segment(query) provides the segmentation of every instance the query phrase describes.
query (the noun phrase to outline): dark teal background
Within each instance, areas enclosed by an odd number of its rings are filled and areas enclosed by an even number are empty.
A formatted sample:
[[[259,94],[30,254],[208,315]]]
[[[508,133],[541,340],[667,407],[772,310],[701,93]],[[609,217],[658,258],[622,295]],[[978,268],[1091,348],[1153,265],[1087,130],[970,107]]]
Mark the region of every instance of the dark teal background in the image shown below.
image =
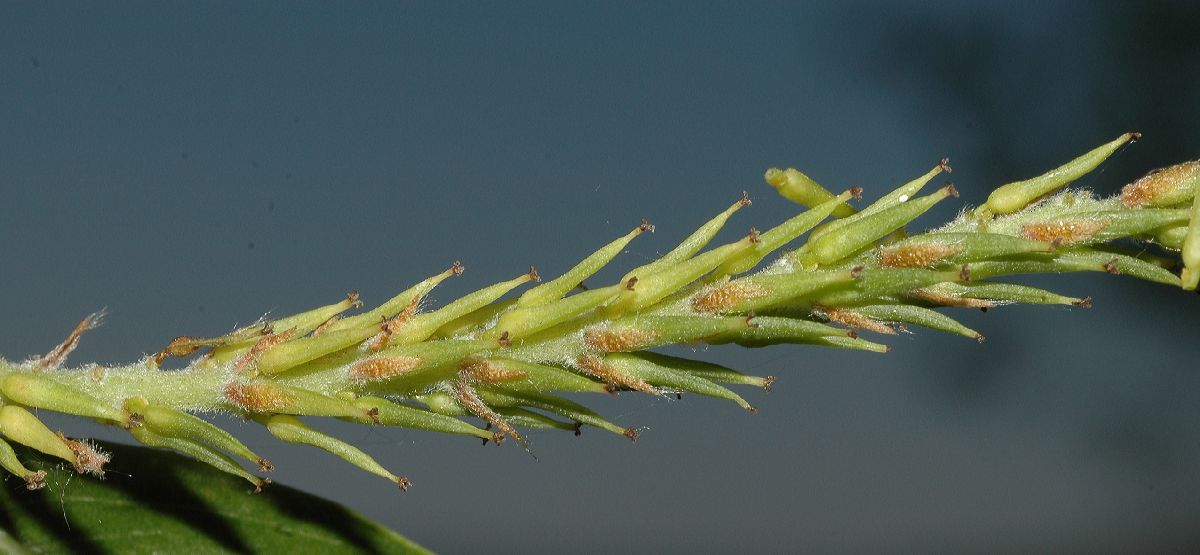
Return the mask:
[[[214,335],[270,312],[281,315],[338,299],[351,288],[376,302],[460,258],[469,271],[432,295],[439,302],[535,266],[551,276],[646,217],[659,231],[636,241],[606,278],[657,255],[747,190],[756,204],[736,217],[726,238],[774,224],[797,210],[761,182],[767,166],[796,166],[836,191],[857,184],[876,197],[949,155],[963,203],[979,204],[994,185],[1040,173],[1127,130],[1146,135],[1080,183],[1106,195],[1150,169],[1200,156],[1200,9],[1196,3],[735,3],[202,3],[124,3],[118,5],[5,3],[0,9],[0,349],[11,360],[49,349],[85,314],[107,305],[108,324],[86,336],[73,361],[129,362],[181,334]],[[628,394],[594,402],[617,422],[645,428],[636,444],[603,432],[530,434],[539,462],[511,445],[484,448],[469,439],[320,422],[415,481],[407,494],[322,452],[279,445],[253,426],[220,417],[277,464],[276,480],[343,502],[432,549],[449,552],[1182,550],[1200,543],[1200,380],[1198,296],[1121,277],[1075,275],[1029,281],[1096,299],[1093,310],[1035,307],[956,313],[990,338],[985,344],[924,331],[888,340],[895,349],[887,355],[802,348],[704,348],[695,356],[780,378],[772,395],[744,391],[761,413],[690,395],[678,402]],[[51,420],[75,434],[120,435],[78,421]],[[948,202],[922,222],[932,227],[958,210]]]

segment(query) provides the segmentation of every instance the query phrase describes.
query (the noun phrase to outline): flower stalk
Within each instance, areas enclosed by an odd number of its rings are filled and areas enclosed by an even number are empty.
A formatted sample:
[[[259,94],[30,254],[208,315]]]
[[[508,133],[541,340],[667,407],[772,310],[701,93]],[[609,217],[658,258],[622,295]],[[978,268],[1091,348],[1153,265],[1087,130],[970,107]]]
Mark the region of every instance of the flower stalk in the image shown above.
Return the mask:
[[[982,334],[959,323],[943,309],[996,307],[1015,303],[1090,306],[1091,300],[996,280],[1010,275],[1099,271],[1192,289],[1200,282],[1200,164],[1189,162],[1148,174],[1109,199],[1065,187],[1140,135],[1129,132],[1044,175],[1000,187],[977,209],[965,211],[943,227],[910,236],[907,227],[934,205],[958,194],[949,184],[921,197],[917,193],[937,175],[951,171],[947,160],[860,210],[849,204],[862,190],[833,194],[796,169],[769,169],[764,178],[785,197],[810,208],[777,226],[704,250],[733,215],[751,203],[745,196],[707,222],[660,259],[628,271],[618,282],[593,288],[582,285],[639,235],[655,229],[645,222],[597,250],[561,276],[543,281],[536,269],[476,291],[433,310],[424,310],[425,298],[441,281],[464,273],[458,262],[377,306],[347,316],[364,305],[356,292],[335,303],[210,338],[179,336],[154,355],[124,367],[61,367],[84,333],[99,324],[100,314],[87,317],[50,353],[19,363],[0,361],[0,465],[35,490],[45,482],[19,462],[8,442],[20,443],[68,462],[81,472],[101,474],[107,457],[89,445],[46,428],[31,409],[77,415],[126,429],[140,443],[182,452],[262,487],[266,482],[239,462],[266,473],[274,466],[232,435],[196,414],[226,413],[260,424],[280,440],[321,448],[406,489],[411,483],[353,445],[310,428],[304,418],[330,417],[371,426],[394,426],[461,435],[499,443],[508,437],[531,449],[520,428],[579,430],[589,426],[635,439],[636,429],[611,422],[573,398],[599,393],[696,394],[732,402],[753,413],[756,409],[731,386],[771,387],[774,377],[751,376],[714,364],[655,353],[651,349],[672,344],[736,344],[752,347],[791,343],[880,352],[888,348],[859,334],[887,337],[910,325],[983,340]],[[760,269],[760,262],[807,234],[809,239]],[[169,357],[189,357],[184,369],[166,371],[159,366]]]

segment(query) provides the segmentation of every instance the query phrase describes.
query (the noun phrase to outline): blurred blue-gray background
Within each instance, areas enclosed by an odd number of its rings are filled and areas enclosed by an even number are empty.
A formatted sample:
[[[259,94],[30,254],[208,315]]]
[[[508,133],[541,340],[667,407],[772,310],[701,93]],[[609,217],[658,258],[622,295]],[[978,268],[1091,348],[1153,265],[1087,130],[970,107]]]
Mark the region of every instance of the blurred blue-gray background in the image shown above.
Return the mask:
[[[469,272],[435,292],[440,301],[536,266],[552,275],[647,217],[658,227],[617,260],[625,268],[653,257],[747,190],[756,204],[736,217],[727,237],[774,224],[798,210],[761,183],[765,167],[795,165],[835,191],[856,184],[876,196],[950,156],[963,202],[977,204],[998,184],[1042,172],[1129,129],[1145,135],[1080,184],[1108,194],[1150,169],[1200,156],[1200,3],[697,3],[131,3],[3,4],[0,22],[0,353],[13,360],[50,348],[85,314],[107,305],[108,323],[85,338],[73,361],[128,362],[182,334],[215,335],[270,311],[280,315],[335,300],[352,288],[376,302],[460,258]],[[779,378],[774,393],[745,392],[761,413],[692,395],[679,402],[628,395],[595,401],[614,421],[645,429],[636,444],[600,431],[531,434],[537,463],[513,445],[483,448],[476,441],[408,431],[321,423],[416,482],[407,494],[322,452],[281,446],[253,427],[221,417],[278,465],[274,479],[342,502],[436,550],[451,552],[654,551],[1146,550],[1195,548],[1200,541],[1200,370],[1197,366],[1200,297],[1122,277],[1075,275],[1032,282],[1095,298],[1095,309],[1017,308],[959,314],[989,337],[985,344],[929,332],[895,338],[887,355],[802,348],[708,348],[695,356]],[[109,438],[117,433],[60,418],[54,425]],[[922,221],[935,226],[957,210],[948,204]]]

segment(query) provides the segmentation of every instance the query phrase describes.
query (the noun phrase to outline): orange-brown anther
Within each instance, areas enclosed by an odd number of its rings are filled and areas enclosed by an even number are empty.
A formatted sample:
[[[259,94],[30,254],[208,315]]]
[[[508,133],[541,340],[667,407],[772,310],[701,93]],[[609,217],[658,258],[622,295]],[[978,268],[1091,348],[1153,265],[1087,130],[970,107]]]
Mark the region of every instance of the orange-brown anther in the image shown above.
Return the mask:
[[[325,319],[317,328],[312,330],[312,334],[313,338],[318,338],[328,332],[330,326],[334,326],[335,323],[343,317],[335,314]],[[362,309],[362,301],[359,297],[359,291],[353,291],[346,294],[347,309]]]
[[[1123,188],[1121,194],[1122,201],[1126,206],[1134,208],[1146,206],[1152,204],[1165,194],[1172,191],[1182,183],[1194,179],[1197,173],[1200,173],[1200,162],[1194,161],[1180,164],[1152,172]]]
[[[340,315],[335,314],[328,318],[323,322],[315,329],[313,331],[311,335],[315,337],[323,335],[331,325],[332,325],[340,319]]]
[[[487,422],[498,430],[498,434],[493,439],[498,445],[504,436],[510,436],[519,443],[528,451],[528,444],[524,437],[509,423],[484,403],[473,389],[465,384],[455,383],[453,389],[456,399],[462,408]]]
[[[411,317],[417,313],[424,298],[423,296],[414,296],[406,305],[404,309],[390,321],[398,325],[408,321]]]
[[[831,321],[853,328],[862,329],[882,334],[895,335],[896,333],[895,329],[885,323],[877,321],[867,317],[860,313],[850,309],[830,307],[820,307],[818,311]]]
[[[1062,220],[1050,222],[1034,223],[1025,224],[1022,228],[1022,235],[1028,239],[1049,242],[1057,242],[1061,244],[1069,244],[1088,239],[1108,227],[1112,222],[1107,219],[1092,219],[1088,220]]]
[[[903,268],[921,268],[928,267],[939,261],[957,254],[962,250],[959,245],[936,243],[925,243],[923,244],[912,244],[884,249],[879,254],[880,265],[884,267]]]
[[[355,379],[369,381],[386,379],[397,376],[418,367],[422,361],[421,357],[411,356],[395,356],[397,357],[375,358],[361,361],[351,366],[348,374]]]
[[[79,340],[83,333],[100,325],[105,314],[104,310],[86,316],[80,321],[64,341],[59,344],[47,354],[33,361],[34,370],[50,369],[57,368],[63,364],[68,356],[77,346]]]
[[[510,370],[502,368],[490,361],[476,357],[471,357],[461,362],[458,367],[463,374],[473,380],[489,383],[501,383],[520,379],[528,376],[528,372],[517,370]]]
[[[84,441],[71,439],[59,432],[58,435],[75,456],[75,471],[82,474],[86,473],[101,477],[104,475],[103,466],[108,463],[110,459],[109,455],[100,451],[88,442]]]
[[[185,357],[195,352],[201,347],[198,338],[190,336],[180,336],[175,338],[161,351],[155,354],[155,361],[156,365],[160,365],[167,357]]]
[[[915,297],[937,305],[987,309],[996,307],[997,305],[994,301],[983,299],[978,299],[955,296],[925,289],[918,289],[911,292],[910,294]]]
[[[418,310],[423,299],[420,295],[412,297],[403,310],[391,318],[384,321],[382,325],[382,332],[375,337],[370,344],[369,348],[374,351],[378,351],[387,347],[393,334],[412,318]]]
[[[252,412],[273,412],[284,408],[292,404],[295,400],[292,394],[271,383],[257,382],[248,383],[240,382],[230,382],[225,388],[225,397],[231,402],[242,408]]]
[[[141,427],[144,422],[144,417],[142,414],[135,412],[129,412],[127,422],[123,427],[128,430],[130,430]]]
[[[237,369],[242,370],[247,368],[257,361],[258,357],[264,352],[277,345],[287,342],[297,329],[293,327],[285,331],[268,335],[258,340],[252,348],[244,355],[237,360],[234,365]]]
[[[582,355],[576,359],[576,364],[582,371],[599,379],[611,385],[654,395],[661,393],[652,386],[643,380],[607,363],[600,357],[593,355]]]
[[[22,477],[26,483],[26,489],[32,491],[40,489],[45,486],[45,482],[46,472],[42,470],[38,470]]]
[[[692,308],[698,312],[706,313],[725,312],[746,301],[767,296],[770,292],[766,287],[753,281],[741,280],[734,280],[703,292],[692,299]]]
[[[658,332],[651,329],[621,328],[614,329],[610,328],[590,328],[584,332],[584,340],[591,348],[606,352],[615,352],[632,350],[651,343],[658,337]]]

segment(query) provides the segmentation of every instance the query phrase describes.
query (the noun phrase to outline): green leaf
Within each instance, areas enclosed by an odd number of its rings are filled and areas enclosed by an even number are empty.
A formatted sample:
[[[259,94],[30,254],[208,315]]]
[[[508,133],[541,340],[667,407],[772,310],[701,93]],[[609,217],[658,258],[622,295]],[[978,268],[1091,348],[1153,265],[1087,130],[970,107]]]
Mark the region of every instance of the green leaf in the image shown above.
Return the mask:
[[[428,553],[423,548],[338,504],[284,486],[271,485],[258,494],[245,481],[188,458],[166,451],[99,442],[97,446],[113,454],[104,480],[79,476],[63,462],[17,445],[17,453],[30,469],[46,471],[45,489],[28,492],[23,481],[7,478],[0,487],[0,551],[20,553],[302,553]]]

